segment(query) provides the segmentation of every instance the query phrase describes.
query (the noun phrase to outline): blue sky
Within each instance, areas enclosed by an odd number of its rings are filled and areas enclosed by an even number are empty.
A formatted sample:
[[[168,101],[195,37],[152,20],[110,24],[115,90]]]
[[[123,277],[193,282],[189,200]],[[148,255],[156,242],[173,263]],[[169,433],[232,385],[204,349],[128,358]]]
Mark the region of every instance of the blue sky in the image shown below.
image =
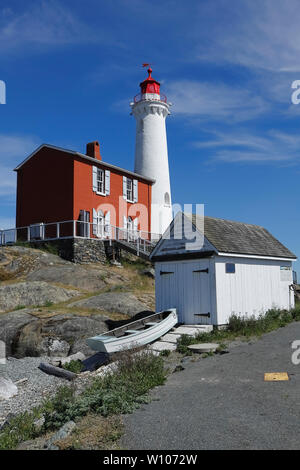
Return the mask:
[[[167,121],[168,141],[173,203],[204,203],[206,215],[263,225],[300,257],[299,187],[300,167],[300,105],[291,104],[292,81],[300,79],[300,61],[299,4],[297,0],[179,0],[86,0],[8,1],[2,0],[0,8],[0,78],[7,84],[7,104],[0,107],[0,228],[13,227],[15,212],[15,176],[12,169],[38,145],[45,142],[84,152],[86,142],[99,139],[103,160],[133,170],[134,161],[135,123],[128,104],[139,91],[138,85],[146,75],[140,64],[147,62],[153,64],[153,76],[162,83],[162,90],[173,104],[172,114]],[[300,262],[297,266],[300,278]]]

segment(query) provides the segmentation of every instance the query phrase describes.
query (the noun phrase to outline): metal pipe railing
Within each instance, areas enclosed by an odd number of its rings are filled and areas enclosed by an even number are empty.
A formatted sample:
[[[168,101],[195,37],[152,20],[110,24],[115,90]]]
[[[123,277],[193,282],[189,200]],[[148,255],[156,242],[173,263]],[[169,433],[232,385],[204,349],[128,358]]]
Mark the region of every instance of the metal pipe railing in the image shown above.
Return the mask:
[[[154,241],[157,241],[160,237],[159,235],[146,231],[134,229],[121,228],[104,222],[99,224],[77,220],[68,220],[66,221],[34,224],[27,226],[19,227],[10,229],[0,230],[0,246],[22,242],[45,241],[69,238],[82,238],[103,240],[125,242],[135,248],[138,254],[142,251],[145,253],[150,253],[154,247]]]

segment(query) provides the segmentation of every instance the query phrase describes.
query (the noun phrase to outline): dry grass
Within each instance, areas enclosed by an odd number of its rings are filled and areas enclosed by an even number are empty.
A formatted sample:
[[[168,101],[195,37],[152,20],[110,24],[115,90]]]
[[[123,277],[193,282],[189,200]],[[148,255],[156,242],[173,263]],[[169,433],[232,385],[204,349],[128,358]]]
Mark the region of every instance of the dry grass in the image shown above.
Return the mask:
[[[0,266],[0,282],[9,281],[13,279],[14,279],[15,275],[12,273],[8,273],[10,272],[5,271],[4,267]]]
[[[77,423],[77,427],[70,436],[56,443],[60,450],[118,450],[119,448],[118,442],[123,433],[123,424],[120,416],[111,416],[106,418],[100,415],[93,415],[89,414]]]

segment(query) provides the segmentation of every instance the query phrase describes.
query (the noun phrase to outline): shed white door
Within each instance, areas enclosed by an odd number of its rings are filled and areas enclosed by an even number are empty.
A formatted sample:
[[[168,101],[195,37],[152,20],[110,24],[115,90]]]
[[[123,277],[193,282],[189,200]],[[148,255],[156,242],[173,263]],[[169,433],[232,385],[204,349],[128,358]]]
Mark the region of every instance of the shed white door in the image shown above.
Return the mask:
[[[211,311],[211,304],[209,260],[200,260],[196,262],[157,263],[156,278],[156,287],[157,309],[162,310],[169,308],[176,308],[179,316],[179,321],[188,324],[212,324]]]
[[[188,324],[210,324],[211,322],[210,282],[209,262],[206,260],[190,263],[184,265],[183,274],[185,285],[184,313],[183,311],[184,318],[184,322]]]

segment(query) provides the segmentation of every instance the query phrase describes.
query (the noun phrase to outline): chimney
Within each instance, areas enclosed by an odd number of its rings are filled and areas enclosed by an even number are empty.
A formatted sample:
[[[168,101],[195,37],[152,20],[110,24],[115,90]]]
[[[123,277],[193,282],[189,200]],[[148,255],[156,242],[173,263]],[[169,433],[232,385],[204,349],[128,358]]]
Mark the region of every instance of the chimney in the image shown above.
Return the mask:
[[[88,143],[86,149],[86,154],[90,157],[94,158],[98,160],[102,160],[102,158],[100,154],[100,146],[98,141],[93,141],[95,142]]]

